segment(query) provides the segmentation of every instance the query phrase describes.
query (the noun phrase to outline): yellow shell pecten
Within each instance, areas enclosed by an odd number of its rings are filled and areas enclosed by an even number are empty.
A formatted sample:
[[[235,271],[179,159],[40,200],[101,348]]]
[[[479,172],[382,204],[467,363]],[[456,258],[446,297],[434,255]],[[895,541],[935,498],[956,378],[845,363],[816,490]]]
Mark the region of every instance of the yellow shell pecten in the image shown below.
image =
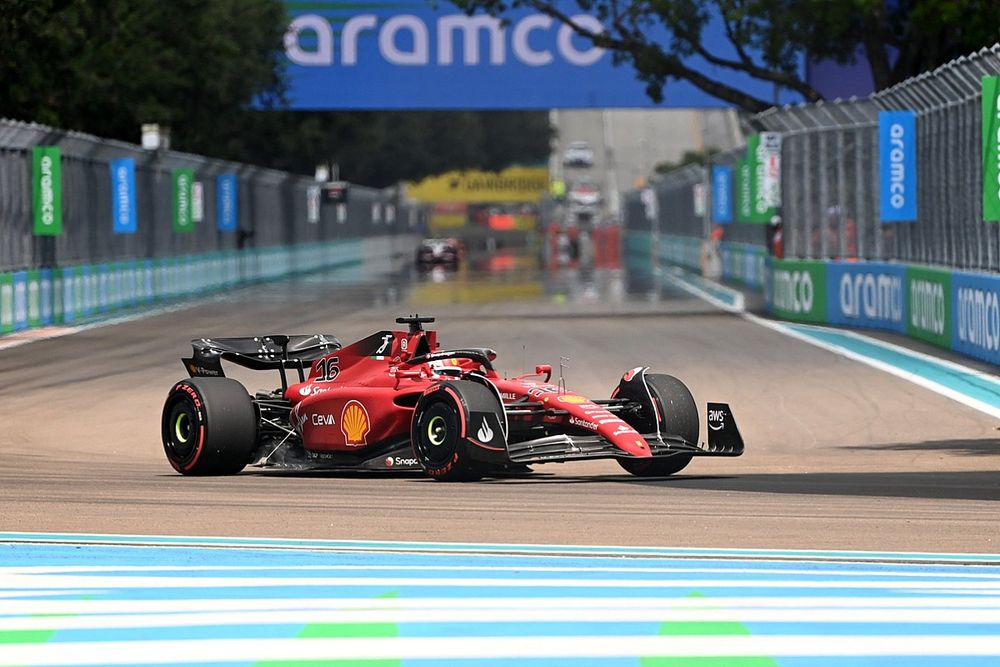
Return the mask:
[[[366,444],[365,436],[368,432],[370,427],[368,414],[363,405],[356,401],[352,401],[348,402],[343,411],[341,421],[342,432],[344,433],[347,444]]]

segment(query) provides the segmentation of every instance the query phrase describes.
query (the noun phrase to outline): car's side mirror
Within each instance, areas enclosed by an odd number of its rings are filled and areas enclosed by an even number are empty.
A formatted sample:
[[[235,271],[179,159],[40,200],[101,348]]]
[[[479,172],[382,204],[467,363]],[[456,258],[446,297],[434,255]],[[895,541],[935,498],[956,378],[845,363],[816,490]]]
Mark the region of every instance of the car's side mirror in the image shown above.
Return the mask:
[[[552,366],[549,364],[540,364],[535,366],[535,374],[540,375],[545,374],[545,382],[547,382],[551,379],[552,371]]]

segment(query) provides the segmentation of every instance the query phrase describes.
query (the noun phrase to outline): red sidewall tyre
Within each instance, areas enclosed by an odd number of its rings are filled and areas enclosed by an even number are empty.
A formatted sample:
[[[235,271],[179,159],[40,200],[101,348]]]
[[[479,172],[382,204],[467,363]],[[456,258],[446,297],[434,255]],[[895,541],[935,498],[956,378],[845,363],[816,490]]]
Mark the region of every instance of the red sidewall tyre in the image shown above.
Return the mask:
[[[183,475],[228,475],[238,473],[248,464],[256,446],[258,423],[253,401],[241,383],[228,378],[193,378],[177,382],[169,393],[164,405],[161,422],[161,432],[164,451],[171,466]]]

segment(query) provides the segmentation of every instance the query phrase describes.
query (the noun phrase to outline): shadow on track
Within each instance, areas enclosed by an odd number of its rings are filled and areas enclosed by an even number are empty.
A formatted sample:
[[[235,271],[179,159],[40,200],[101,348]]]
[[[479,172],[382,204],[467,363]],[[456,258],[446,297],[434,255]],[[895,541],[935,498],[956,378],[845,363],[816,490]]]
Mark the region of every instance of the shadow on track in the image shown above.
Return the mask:
[[[841,447],[840,449],[861,451],[932,452],[945,452],[951,454],[971,456],[994,456],[1000,453],[1000,439],[956,439],[952,440],[927,441],[920,442],[862,445]]]

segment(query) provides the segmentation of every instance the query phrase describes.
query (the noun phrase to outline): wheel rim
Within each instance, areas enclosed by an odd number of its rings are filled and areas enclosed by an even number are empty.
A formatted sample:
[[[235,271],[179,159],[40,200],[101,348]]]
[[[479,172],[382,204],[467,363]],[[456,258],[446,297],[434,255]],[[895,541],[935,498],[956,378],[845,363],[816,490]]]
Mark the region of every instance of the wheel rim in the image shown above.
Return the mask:
[[[164,424],[165,448],[169,457],[181,465],[185,464],[194,454],[196,442],[195,434],[197,429],[198,419],[193,407],[186,400],[182,399],[176,402],[171,409],[168,418]]]
[[[446,465],[453,457],[458,445],[457,441],[459,430],[458,415],[453,405],[444,400],[438,400],[433,402],[424,409],[419,419],[414,443],[417,452],[426,468],[435,468]]]
[[[174,423],[174,437],[177,442],[182,445],[187,445],[191,437],[192,431],[192,427],[190,415],[185,411],[179,413],[176,417]]]
[[[428,442],[435,447],[439,447],[444,444],[448,436],[448,432],[446,420],[440,415],[434,415],[428,422],[426,431]]]

